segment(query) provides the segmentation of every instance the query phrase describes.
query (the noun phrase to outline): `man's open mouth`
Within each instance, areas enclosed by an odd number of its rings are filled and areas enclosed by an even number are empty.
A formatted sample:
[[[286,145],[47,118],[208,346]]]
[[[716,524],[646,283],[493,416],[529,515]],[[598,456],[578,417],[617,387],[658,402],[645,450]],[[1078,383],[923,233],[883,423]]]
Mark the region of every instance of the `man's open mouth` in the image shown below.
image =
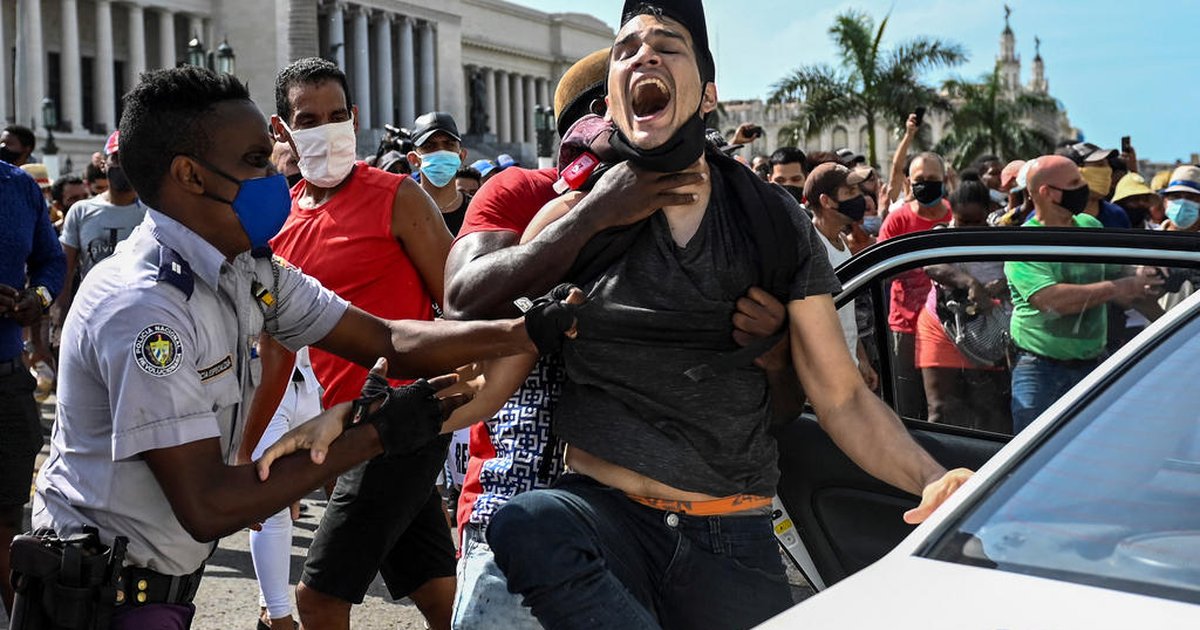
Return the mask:
[[[666,110],[670,103],[672,97],[669,86],[661,79],[654,77],[646,77],[635,82],[631,90],[631,107],[636,120],[643,121],[653,118]]]

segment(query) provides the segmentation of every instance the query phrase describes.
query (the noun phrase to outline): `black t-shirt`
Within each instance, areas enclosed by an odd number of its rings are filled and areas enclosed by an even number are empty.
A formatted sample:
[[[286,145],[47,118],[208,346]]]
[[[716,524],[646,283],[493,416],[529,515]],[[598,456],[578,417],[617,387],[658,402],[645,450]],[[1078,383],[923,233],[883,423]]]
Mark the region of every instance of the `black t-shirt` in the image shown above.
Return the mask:
[[[466,212],[472,197],[463,192],[461,204],[453,211],[442,213],[443,218],[450,232],[456,237],[462,226],[465,218]]]
[[[680,489],[721,496],[743,493],[773,496],[778,478],[776,443],[769,433],[769,406],[766,376],[758,367],[745,366],[697,383],[683,373],[737,347],[732,338],[732,318],[738,299],[759,282],[752,242],[733,224],[732,199],[717,169],[712,169],[713,195],[695,236],[684,248],[674,243],[666,217],[658,212],[624,256],[597,279],[583,287],[590,299],[578,312],[578,338],[566,342],[563,354],[570,379],[555,413],[555,429],[562,439],[606,460]],[[800,256],[790,291],[793,300],[840,290],[817,232],[794,200],[780,188],[778,192],[793,218]],[[692,341],[655,340],[656,329],[665,337],[680,330],[697,331]]]

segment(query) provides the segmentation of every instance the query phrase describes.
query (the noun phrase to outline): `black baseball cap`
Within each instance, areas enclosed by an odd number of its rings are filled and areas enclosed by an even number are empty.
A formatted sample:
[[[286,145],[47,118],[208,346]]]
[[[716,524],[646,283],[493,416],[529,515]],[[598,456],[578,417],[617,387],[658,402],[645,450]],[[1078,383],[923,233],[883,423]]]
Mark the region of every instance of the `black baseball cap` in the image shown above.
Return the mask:
[[[1087,163],[1106,161],[1117,152],[1110,149],[1104,149],[1092,143],[1086,142],[1081,142],[1065,146],[1056,151],[1057,155],[1066,157],[1076,163],[1076,165],[1081,166]]]
[[[411,133],[413,140],[414,146],[419,147],[425,144],[433,134],[440,131],[445,133],[461,143],[461,137],[454,119],[449,113],[436,111],[424,114],[417,118],[414,124],[414,128]]]
[[[836,154],[841,164],[850,167],[856,164],[867,162],[865,156],[857,153],[848,148],[841,148],[836,151]]]

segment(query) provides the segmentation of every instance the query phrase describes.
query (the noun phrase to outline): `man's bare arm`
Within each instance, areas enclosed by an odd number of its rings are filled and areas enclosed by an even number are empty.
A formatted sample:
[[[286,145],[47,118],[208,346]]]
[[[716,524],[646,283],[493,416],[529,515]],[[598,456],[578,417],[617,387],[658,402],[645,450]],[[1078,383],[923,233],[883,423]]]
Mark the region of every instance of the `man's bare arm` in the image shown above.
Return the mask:
[[[1139,271],[1132,275],[1117,279],[1087,284],[1077,284],[1059,283],[1043,288],[1032,295],[1029,300],[1030,304],[1040,311],[1060,315],[1072,315],[1109,302],[1115,302],[1126,307],[1141,300],[1158,297],[1163,280],[1161,277],[1148,275]]]
[[[623,162],[609,170],[597,183],[595,188],[564,216],[547,227],[532,241],[518,245],[520,235],[510,232],[482,232],[466,235],[456,242],[447,261],[445,314],[450,319],[473,319],[511,316],[516,313],[510,302],[518,297],[544,294],[559,283],[583,247],[595,234],[608,227],[631,224],[646,217],[661,207],[691,203],[694,195],[673,193],[672,189],[701,183],[705,177],[698,173],[659,174],[642,172]]]
[[[271,477],[261,482],[253,465],[228,466],[223,462],[219,441],[213,438],[169,448],[147,451],[142,455],[162,488],[175,514],[187,532],[199,542],[211,541],[263,520],[359,463],[384,452],[376,429],[368,424],[349,428],[333,442],[322,464],[314,464],[307,453],[299,452],[281,458],[273,463]],[[349,413],[349,402],[329,409],[313,421],[332,413],[342,417]]]
[[[536,353],[535,349],[526,332],[521,319],[467,322],[403,320],[385,321],[351,306],[330,333],[314,346],[370,368],[380,356],[388,359],[388,375],[397,378],[411,378],[451,373],[458,367],[477,360],[491,359],[521,353]]]
[[[920,495],[924,488],[946,474],[946,470],[912,439],[893,411],[869,390],[852,361],[844,340],[832,299],[826,294],[790,302],[788,306],[793,362],[800,380],[821,425],[839,447],[858,465],[870,474],[900,489]]]
[[[410,178],[405,178],[399,187],[393,201],[391,228],[393,236],[400,242],[437,304],[444,304],[444,289],[445,265],[450,248],[452,237],[441,214],[433,201],[424,190]]]

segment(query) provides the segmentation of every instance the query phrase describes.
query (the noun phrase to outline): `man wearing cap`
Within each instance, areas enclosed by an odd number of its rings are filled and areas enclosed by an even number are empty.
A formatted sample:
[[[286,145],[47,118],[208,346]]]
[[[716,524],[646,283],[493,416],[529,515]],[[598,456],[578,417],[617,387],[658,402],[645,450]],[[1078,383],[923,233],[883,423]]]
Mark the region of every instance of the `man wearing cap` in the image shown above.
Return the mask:
[[[1200,231],[1200,167],[1193,165],[1185,165],[1176,168],[1171,174],[1168,184],[1161,192],[1166,204],[1165,212],[1167,220],[1162,229],[1174,231]]]
[[[49,208],[50,200],[49,190],[51,186],[48,169],[44,164],[38,163],[25,163],[19,167],[34,179],[42,193],[47,206]]]
[[[1158,297],[1163,280],[1151,268],[1138,268],[1130,275],[1117,265],[1057,262],[1006,262],[1005,268],[1014,307],[1010,327],[1011,337],[1019,356],[1012,370],[1012,410],[1013,432],[1019,433],[1072,386],[1092,371],[1104,357],[1108,333],[1108,304],[1112,303],[1124,308],[1134,307],[1151,317],[1161,314],[1153,300]],[[1041,156],[1028,164],[1027,184],[1035,209],[1034,215],[1025,225],[1029,227],[1103,227],[1098,220],[1084,212],[1091,194],[1090,186],[1073,162],[1065,156]]]
[[[11,613],[13,593],[10,583],[9,548],[13,536],[20,531],[23,509],[30,496],[30,485],[36,456],[43,444],[40,416],[33,396],[35,381],[22,361],[23,329],[40,321],[45,310],[62,288],[65,262],[48,215],[42,193],[32,178],[18,167],[8,163],[0,163],[0,243],[0,592],[6,609]]]
[[[1159,194],[1153,191],[1140,174],[1131,172],[1125,174],[1117,184],[1113,197],[1112,202],[1122,208],[1128,216],[1132,227],[1136,229],[1158,229],[1160,224],[1154,223],[1151,217],[1157,212],[1162,213],[1163,198]]]
[[[702,6],[694,0],[629,2],[625,5],[610,60],[607,97],[612,147],[637,184],[678,176],[675,199],[651,205],[616,257],[584,285],[590,301],[574,310],[580,335],[564,343],[562,354],[570,381],[554,410],[554,433],[567,444],[565,460],[574,474],[564,475],[553,488],[520,494],[495,513],[486,535],[509,584],[546,628],[751,627],[792,605],[771,523],[770,504],[778,479],[776,444],[770,435],[766,372],[722,354],[736,348],[729,315],[755,282],[787,301],[792,361],[825,429],[846,452],[869,471],[927,499],[908,519],[919,522],[968,477],[966,470],[948,473],[913,442],[897,419],[866,386],[850,358],[829,293],[839,288],[816,231],[790,194],[764,183],[732,158],[706,149],[703,116],[717,107],[715,75]],[[601,177],[594,192],[626,175],[613,169]]]
[[[803,190],[803,197],[809,201],[807,207],[813,214],[813,225],[820,234],[832,267],[835,268],[851,258],[851,248],[844,234],[845,230],[861,223],[868,207],[867,197],[859,186],[866,180],[867,169],[850,169],[837,163],[825,163],[816,167],[808,177]],[[838,316],[844,337],[862,376],[872,390],[876,389],[878,378],[871,366],[865,348],[859,341],[859,334],[854,300],[838,309]]]
[[[104,168],[109,184],[107,191],[95,197],[78,202],[67,210],[60,239],[67,263],[66,284],[56,303],[58,312],[57,323],[60,327],[72,302],[75,271],[78,270],[80,279],[86,277],[93,267],[113,253],[118,243],[126,239],[144,219],[147,208],[141,201],[121,166],[119,152],[119,131],[114,131],[106,141]]]
[[[471,197],[459,191],[455,185],[456,176],[468,152],[461,146],[461,138],[453,117],[445,112],[430,112],[417,118],[412,133],[414,148],[407,156],[413,171],[420,171],[420,187],[431,197],[440,211],[450,233],[455,236],[461,228]]]
[[[428,194],[408,176],[388,173],[355,160],[357,120],[344,74],[335,64],[317,57],[297,60],[282,70],[276,79],[276,114],[271,121],[275,139],[291,144],[303,179],[292,188],[291,215],[271,244],[276,254],[363,310],[386,319],[432,320],[434,303],[442,301],[443,269],[452,236]],[[303,625],[314,628],[348,628],[351,605],[361,602],[374,576],[381,572],[393,598],[411,597],[433,628],[448,628],[454,588],[454,549],[433,483],[445,459],[448,436],[443,436],[413,454],[379,456],[340,477],[308,555],[297,593],[297,605]],[[295,356],[265,336],[259,346],[263,362],[263,378],[254,407],[262,412],[249,418],[241,455],[245,461],[265,429],[292,376]],[[367,369],[316,348],[310,350],[312,368],[325,391],[321,400],[326,408],[358,398]]]
[[[1114,170],[1111,163],[1117,159],[1117,152],[1109,149],[1102,149],[1093,143],[1081,142],[1060,149],[1056,154],[1069,158],[1078,166],[1082,176],[1087,183],[1090,193],[1085,213],[1098,219],[1104,228],[1131,228],[1130,217],[1118,206],[1107,201],[1114,184],[1113,176]]]

